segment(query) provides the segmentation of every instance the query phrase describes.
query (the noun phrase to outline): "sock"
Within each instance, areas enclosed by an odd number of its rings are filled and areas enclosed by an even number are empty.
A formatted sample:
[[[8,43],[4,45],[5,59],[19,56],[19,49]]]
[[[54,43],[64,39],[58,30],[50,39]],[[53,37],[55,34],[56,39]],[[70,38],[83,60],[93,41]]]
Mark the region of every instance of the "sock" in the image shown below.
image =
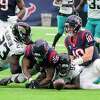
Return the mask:
[[[63,35],[59,33],[57,33],[54,38],[52,46],[53,47],[55,48],[56,44],[61,36]]]
[[[99,54],[100,52],[100,44],[98,43],[96,43],[96,47],[97,47]]]

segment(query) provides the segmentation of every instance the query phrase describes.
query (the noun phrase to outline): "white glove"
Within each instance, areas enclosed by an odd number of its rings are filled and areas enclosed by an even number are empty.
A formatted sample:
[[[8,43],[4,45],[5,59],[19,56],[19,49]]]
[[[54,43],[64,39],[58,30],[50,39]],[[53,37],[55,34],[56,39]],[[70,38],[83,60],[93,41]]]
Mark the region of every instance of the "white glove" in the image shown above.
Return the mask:
[[[12,24],[18,23],[17,22],[18,18],[17,14],[16,16],[8,16],[8,17],[7,21]]]
[[[74,69],[72,70],[71,71],[72,74],[71,74],[74,79],[76,77],[83,71],[84,67],[85,66],[74,65],[70,66]]]
[[[83,61],[82,57],[81,57],[74,59],[71,63],[72,71],[71,69],[72,75],[73,78],[79,75],[84,68],[84,66],[78,66],[83,63]]]
[[[79,64],[77,65],[83,64],[83,60],[82,57],[79,57],[77,58],[73,60],[72,60],[71,64],[75,65],[73,64]]]

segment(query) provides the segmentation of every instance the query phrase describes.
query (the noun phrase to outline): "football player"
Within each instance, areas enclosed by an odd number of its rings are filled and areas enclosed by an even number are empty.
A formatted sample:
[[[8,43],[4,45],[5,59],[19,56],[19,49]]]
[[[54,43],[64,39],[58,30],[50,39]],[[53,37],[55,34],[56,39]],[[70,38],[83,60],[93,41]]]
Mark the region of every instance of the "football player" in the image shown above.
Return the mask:
[[[1,42],[0,47],[1,45],[1,52],[0,57],[2,60],[6,60],[9,56],[9,59],[7,60],[10,64],[11,72],[13,75],[11,77],[2,79],[1,81],[0,79],[0,84],[3,85],[7,85],[8,82],[11,82],[11,80],[15,82],[20,82],[20,80],[17,81],[15,80],[17,76],[17,79],[19,78],[18,76],[21,76],[21,80],[23,76],[23,80],[25,79],[23,75],[22,76],[22,71],[20,66],[19,63],[19,59],[22,54],[24,54],[24,52],[26,45],[30,44],[31,42],[32,44],[31,35],[31,28],[27,23],[19,22],[18,23],[14,25],[12,29],[10,28],[6,30],[5,31],[5,32],[0,34]],[[22,80],[21,81],[22,83]]]
[[[0,8],[0,27],[4,27],[5,28],[9,26],[11,26],[16,23],[18,22],[16,21],[22,21],[26,20],[29,16],[35,12],[36,8],[36,6],[34,4],[30,3],[30,7],[25,7],[24,1],[22,0],[1,0],[0,3],[1,7]],[[17,15],[16,13],[16,9],[18,8]]]
[[[12,24],[13,22],[13,24],[17,22],[18,19],[22,19],[23,15],[24,17],[25,11],[25,5],[23,0],[1,0],[0,3],[1,7],[0,8],[0,26],[6,26],[7,28],[7,25]],[[15,13],[16,9],[16,5],[20,10],[17,15]]]
[[[100,89],[100,85],[99,84],[95,84],[95,81],[99,78],[100,74],[100,60],[97,49],[96,49],[95,45],[95,41],[91,33],[92,32],[90,32],[86,30],[81,30],[82,25],[82,21],[80,17],[75,15],[71,15],[71,17],[70,15],[66,21],[65,26],[65,27],[67,34],[68,32],[68,37],[66,37],[65,41],[65,45],[68,50],[69,56],[70,54],[71,63],[72,67],[73,65],[76,66],[84,66],[85,69],[81,72],[80,77],[80,87],[86,89]]]
[[[0,28],[4,28],[4,30],[8,28],[6,27],[12,27],[14,23],[15,24],[18,20],[22,21],[20,20],[26,20],[36,9],[35,5],[31,3],[30,5],[31,6],[26,8],[23,0],[1,0],[0,3]],[[0,60],[0,65],[1,69],[0,70],[2,70],[2,66],[3,66],[7,67],[5,66],[6,60],[4,64],[3,64]],[[16,15],[16,5],[19,10]]]
[[[65,22],[68,16],[73,14],[76,13],[77,15],[77,11],[79,11],[81,6],[83,2],[83,0],[80,0],[79,5],[78,3],[77,7],[74,7],[74,0],[54,0],[53,5],[59,7],[59,14],[57,16],[57,21],[58,29],[58,33],[55,35],[52,46],[55,48],[57,42],[63,34],[64,32],[64,28]]]
[[[90,0],[87,0],[88,8],[88,18],[87,23],[85,27],[86,29],[90,30],[96,41],[96,46],[98,47],[99,53],[100,51],[100,8],[99,10],[100,6],[100,2],[97,0],[92,0],[94,1]]]
[[[63,89],[80,88],[78,87],[80,87],[79,84],[79,79],[78,75],[81,73],[82,69],[82,67],[78,66],[72,66],[70,63],[69,55],[65,53],[63,53],[59,55],[60,58],[59,63],[56,68],[56,72],[52,82],[53,82],[53,87],[58,90]]]
[[[29,82],[30,83],[26,84],[26,87],[29,88],[40,88],[47,87],[48,85],[51,81],[54,74],[56,64],[57,64],[59,60],[59,56],[58,56],[56,51],[52,48],[50,47],[46,41],[40,39],[34,42],[34,43],[29,45],[26,47],[26,51],[24,57],[22,61],[22,66],[23,72],[26,78]],[[28,69],[34,67],[35,64],[37,64],[37,68],[40,69],[41,74],[39,76],[36,80],[33,80],[31,75]]]

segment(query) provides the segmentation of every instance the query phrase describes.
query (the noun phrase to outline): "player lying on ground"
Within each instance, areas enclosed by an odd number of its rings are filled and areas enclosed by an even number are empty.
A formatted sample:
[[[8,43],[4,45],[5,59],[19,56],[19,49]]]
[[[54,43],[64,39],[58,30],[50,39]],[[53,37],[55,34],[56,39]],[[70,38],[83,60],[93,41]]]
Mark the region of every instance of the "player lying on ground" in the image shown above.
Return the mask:
[[[29,82],[26,86],[26,87],[33,88],[48,87],[46,86],[50,83],[54,73],[55,69],[55,67],[59,59],[59,56],[58,56],[56,51],[52,48],[50,47],[46,41],[40,39],[40,40],[35,41],[35,43],[31,44],[26,47],[26,51],[22,62],[22,66],[23,72],[26,78]],[[28,69],[34,67],[33,65],[34,65],[37,64],[37,68],[41,70],[40,71],[44,74],[40,74],[44,76],[41,81],[40,79],[37,81],[35,81],[33,80],[31,75]]]
[[[12,27],[13,25],[13,24],[17,23],[17,21],[27,20],[25,19],[29,18],[29,16],[35,12],[36,8],[34,4],[30,3],[30,6],[26,8],[23,0],[5,0],[7,1],[3,0],[1,1],[0,2],[1,5],[0,10],[0,28],[4,28],[5,31],[7,28],[8,27]],[[8,68],[9,67],[7,61],[3,62],[0,61],[0,71],[6,69],[4,68]],[[16,12],[16,8],[20,9]]]
[[[65,67],[67,68],[69,63],[70,62],[68,58],[67,54],[58,55],[54,49],[50,47],[46,41],[42,40],[37,40],[36,42],[32,44],[27,46],[26,49],[25,55],[24,56],[22,65],[23,71],[24,74],[29,81],[30,82],[26,84],[26,87],[29,88],[51,88],[51,84],[53,89],[53,84],[52,84],[55,78],[55,73],[57,76],[59,72],[62,68],[63,66],[64,68],[64,65],[68,65],[66,66]],[[39,73],[40,72],[42,73],[34,80],[33,80],[31,75],[29,71],[30,68],[34,68],[35,66],[37,70],[38,68]]]
[[[51,66],[47,64],[49,64],[52,62],[46,63],[46,62],[50,60],[48,59],[45,60],[38,58],[38,61],[40,62],[36,63],[35,62],[35,64],[32,68],[38,69],[39,72],[41,72],[39,76],[34,80],[30,77],[32,77],[29,71],[29,68],[31,68],[31,64],[33,64],[30,62],[34,61],[36,62],[34,56],[38,55],[38,52],[36,55],[33,53],[34,49],[33,50],[31,49],[29,55],[25,55],[23,61],[23,71],[28,78],[29,76],[28,81],[29,79],[29,83],[26,84],[26,88],[54,88],[59,89],[68,87],[69,88],[79,88],[79,84],[75,84],[71,83],[72,85],[69,87],[68,85],[66,86],[67,83],[72,82],[72,76],[72,75],[67,77],[67,72],[69,72],[69,70],[74,70],[73,67],[69,67],[70,65],[70,63],[68,55],[66,53],[64,54],[56,54],[57,58],[54,59],[58,59],[56,64],[54,65],[56,66]],[[59,81],[58,80],[56,80],[60,78],[65,78],[66,82],[66,84],[63,84],[60,80],[60,83],[55,81],[55,80]],[[73,81],[74,80],[76,76],[80,73],[81,69],[78,69],[76,70],[80,72],[77,72],[73,77],[74,77]],[[28,47],[26,51],[30,49],[28,48],[33,48],[32,47]],[[41,52],[42,50],[44,48],[41,48]],[[49,56],[52,54],[48,55],[48,52],[47,55]],[[48,58],[46,55],[45,58]],[[40,48],[39,46],[38,50]],[[54,55],[53,58],[55,57]],[[39,55],[38,57],[40,57]],[[54,81],[54,85],[53,83]]]
[[[8,61],[10,64],[11,73],[14,74],[11,77],[5,78],[1,80],[0,79],[0,84],[2,85],[6,85],[8,83],[13,82],[11,81],[18,82],[23,82],[25,79],[22,73],[21,66],[19,64],[19,60],[20,56],[24,54],[24,52],[26,45],[30,44],[31,42],[32,44],[31,35],[31,29],[29,25],[25,23],[21,22],[18,22],[18,23],[14,25],[12,29],[10,28],[9,30],[5,30],[5,32],[3,29],[3,35],[1,32],[0,36],[2,41],[1,45],[0,45],[2,49],[1,50],[1,51],[3,55],[0,56],[1,59],[4,60],[9,56],[10,56]],[[23,80],[17,80],[20,76],[24,78],[20,78]]]

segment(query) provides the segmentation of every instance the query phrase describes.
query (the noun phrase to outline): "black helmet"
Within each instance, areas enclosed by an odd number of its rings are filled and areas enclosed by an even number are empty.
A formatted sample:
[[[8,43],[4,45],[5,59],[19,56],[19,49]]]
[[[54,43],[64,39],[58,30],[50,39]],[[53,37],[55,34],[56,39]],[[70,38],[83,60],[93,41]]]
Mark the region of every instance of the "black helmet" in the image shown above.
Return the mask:
[[[67,53],[62,53],[58,56],[60,57],[59,64],[59,70],[58,68],[59,72],[58,70],[60,76],[64,76],[68,75],[68,74],[70,70],[70,61],[69,57]]]
[[[70,15],[67,19],[65,23],[65,30],[67,31],[68,26],[72,26],[74,28],[74,32],[78,32],[82,25],[82,20],[79,16],[75,15]]]
[[[66,53],[62,53],[60,54],[59,55],[60,59],[60,63],[63,64],[64,63],[65,64],[69,64],[70,62],[69,55]]]
[[[30,41],[31,39],[30,40],[31,34],[31,29],[30,25],[26,24],[28,23],[21,22],[16,23],[13,27],[12,30],[12,31],[15,37],[18,41],[26,43]]]

